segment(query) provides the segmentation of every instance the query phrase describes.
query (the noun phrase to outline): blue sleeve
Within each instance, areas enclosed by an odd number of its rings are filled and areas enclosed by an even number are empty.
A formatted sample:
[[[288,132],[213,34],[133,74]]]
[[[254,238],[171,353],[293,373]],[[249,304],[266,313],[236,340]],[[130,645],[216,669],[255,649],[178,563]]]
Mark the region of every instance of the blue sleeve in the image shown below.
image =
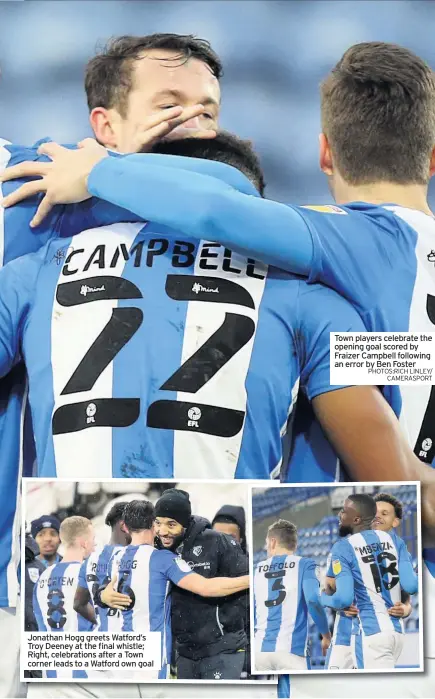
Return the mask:
[[[398,241],[392,235],[394,228],[392,222],[394,214],[387,210],[367,204],[350,209],[346,207],[328,206],[299,207],[299,211],[310,230],[313,246],[313,255],[310,263],[309,282],[320,282],[333,288],[362,309],[369,309],[379,303],[379,294],[385,289],[389,288],[389,273],[397,267]]]
[[[414,571],[411,558],[405,543],[401,538],[400,541],[400,546],[398,547],[399,559],[398,563],[399,575],[399,579],[401,587],[404,591],[411,595],[415,594],[418,589],[418,577]]]
[[[57,206],[52,209],[42,224],[35,229],[30,228],[30,223],[43,196],[41,193],[3,211],[3,221],[0,220],[0,235],[3,239],[3,265],[23,255],[36,251],[50,239],[55,236],[60,217],[63,210],[63,206]],[[3,146],[6,155],[8,154],[5,165],[1,168],[1,152],[0,155],[0,171],[7,168],[25,161],[49,161],[48,157],[37,155],[37,144],[32,148],[15,145]],[[20,186],[35,178],[24,178],[1,183],[0,188],[1,193],[4,197],[16,190]]]
[[[299,334],[301,357],[301,387],[311,401],[317,395],[346,387],[342,385],[334,386],[330,384],[330,332],[367,332],[360,317],[351,304],[332,290],[316,285],[312,287],[300,281],[301,290],[299,302],[300,326],[301,330]]]
[[[323,606],[338,609],[343,609],[351,605],[354,599],[354,581],[348,547],[345,542],[337,542],[333,547],[331,553],[332,568],[336,583],[336,592],[332,595],[328,595],[323,591],[321,595],[321,599]]]
[[[303,592],[310,614],[321,634],[323,635],[329,632],[329,627],[326,613],[322,605],[320,598],[320,587],[318,579],[316,575],[316,566],[315,562],[311,560],[307,560],[305,563],[302,582]]]
[[[36,256],[30,255],[11,262],[0,270],[0,376],[4,376],[21,357],[21,343],[23,327],[26,321],[27,315],[32,303],[35,290],[39,266]]]
[[[158,551],[161,560],[159,562],[161,566],[161,571],[166,578],[177,585],[183,578],[192,573],[192,570],[186,562],[175,554],[168,551]]]
[[[87,590],[88,590],[87,581],[86,582],[86,577],[87,559],[85,559],[82,563],[80,567],[78,579],[78,587],[81,587]]]
[[[147,154],[126,156],[122,158],[105,158],[94,167],[88,178],[88,189],[91,194],[137,214],[143,219],[169,226],[198,239],[206,238],[216,241],[248,256],[253,256],[275,266],[301,274],[308,274],[313,254],[313,245],[309,228],[298,210],[279,203],[244,194],[217,177],[162,166],[146,165]],[[217,165],[208,160],[208,165]]]

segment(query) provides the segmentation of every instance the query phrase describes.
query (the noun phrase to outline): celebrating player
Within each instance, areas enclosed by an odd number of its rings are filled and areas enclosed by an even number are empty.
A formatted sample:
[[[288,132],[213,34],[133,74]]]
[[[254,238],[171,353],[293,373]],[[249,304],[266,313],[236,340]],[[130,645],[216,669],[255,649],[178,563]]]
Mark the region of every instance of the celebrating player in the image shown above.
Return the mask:
[[[328,669],[348,669],[357,667],[356,654],[360,652],[360,626],[358,616],[358,609],[353,603],[350,608],[345,611],[339,611],[336,616],[332,640],[327,659]],[[387,493],[377,493],[374,497],[377,509],[375,518],[372,525],[372,529],[388,532],[398,527],[402,520],[403,506],[397,498]],[[402,590],[401,599],[388,608],[388,613],[392,616],[405,619],[412,611],[410,595]],[[331,594],[335,591],[335,578],[332,565],[331,553],[328,558],[327,576],[325,579],[325,583]]]
[[[393,669],[400,655],[403,644],[403,628],[399,619],[387,612],[401,598],[401,588],[410,594],[417,592],[417,579],[404,542],[393,532],[388,533],[370,529],[376,514],[376,504],[373,498],[366,494],[355,494],[347,499],[339,516],[340,521],[339,534],[343,539],[334,545],[331,552],[332,564],[336,585],[336,591],[332,596],[322,593],[322,604],[337,609],[343,609],[351,605],[355,597],[361,623],[363,658],[359,658],[358,666],[373,670],[386,669]]]
[[[62,562],[53,565],[46,569],[39,578],[35,586],[33,595],[34,611],[39,631],[55,631],[63,633],[79,631],[88,631],[92,630],[92,624],[74,610],[74,597],[77,586],[78,578],[82,561],[91,554],[95,546],[95,538],[92,524],[88,519],[78,516],[74,516],[64,519],[60,528],[60,538],[64,548],[64,554]],[[44,674],[47,678],[56,677],[83,678],[88,677],[85,670],[47,670]]]
[[[93,623],[98,623],[98,632],[120,630],[120,614],[107,609],[94,606],[94,594],[101,586],[105,586],[113,579],[111,574],[113,558],[116,553],[131,542],[131,536],[126,528],[123,517],[123,513],[127,502],[117,502],[110,510],[105,519],[105,524],[111,528],[111,536],[109,544],[95,550],[82,564],[78,580],[78,586],[75,593],[74,606],[75,611]]]
[[[392,412],[375,387],[349,387],[337,398],[329,379],[329,331],[365,329],[355,309],[332,290],[308,284],[293,276],[261,265],[205,242],[198,248],[190,239],[177,239],[177,232],[137,223],[95,228],[69,238],[56,238],[35,254],[15,260],[0,271],[0,375],[9,371],[18,357],[24,356],[29,377],[31,406],[40,474],[66,476],[80,468],[82,475],[129,476],[268,477],[293,478],[282,449],[299,384],[321,413],[323,426],[355,478],[407,478],[420,465],[407,446]],[[263,188],[263,173],[250,145],[222,132],[213,140],[183,139],[170,145],[194,156],[205,155],[229,162],[251,177],[253,195]],[[303,463],[305,480],[335,480],[338,459],[326,446],[325,453],[309,450]],[[264,425],[259,439],[258,424]]]
[[[146,219],[168,225],[201,240],[206,229],[212,231],[213,240],[282,268],[308,276],[310,282],[319,281],[336,289],[356,306],[369,330],[422,332],[434,330],[435,278],[431,253],[435,224],[426,200],[428,181],[435,167],[435,81],[430,67],[406,48],[380,43],[367,43],[354,46],[347,51],[322,86],[322,106],[321,167],[328,176],[332,191],[340,207],[292,207],[251,196],[222,180],[222,166],[203,168],[202,174],[172,171],[155,155],[134,155],[119,159],[103,158],[89,178],[89,192],[134,212]],[[402,397],[390,386],[388,392],[398,414],[403,416],[410,442],[421,460],[431,463],[435,454],[433,407],[435,388],[424,386],[401,389]],[[65,197],[65,180],[52,168],[51,176],[33,184],[33,191],[50,191],[45,207]],[[127,177],[131,186],[120,187]],[[137,195],[144,190],[149,194],[146,198]]]
[[[270,672],[302,671],[310,668],[307,652],[308,622],[308,611],[322,636],[322,649],[325,655],[331,640],[326,614],[320,602],[319,586],[315,561],[295,555],[297,544],[297,527],[289,521],[279,519],[269,527],[266,540],[267,558],[256,566],[254,578],[255,624],[255,667],[257,671]]]
[[[176,554],[168,550],[158,550],[154,548],[154,507],[149,501],[132,501],[126,507],[123,515],[125,524],[132,537],[131,543],[125,550],[118,552],[114,558],[113,573],[118,579],[117,587],[119,606],[123,608],[122,632],[148,632],[157,631],[161,633],[161,664],[157,669],[138,673],[138,680],[166,678],[168,665],[171,657],[172,638],[171,631],[171,597],[168,583],[171,582],[183,589],[205,597],[221,597],[239,592],[249,587],[249,574],[233,578],[225,577],[206,578],[193,572],[190,566]],[[113,594],[110,586],[97,594],[97,600],[104,604]]]
[[[86,85],[89,104],[92,111],[91,122],[100,141],[112,149],[133,150],[149,147],[157,140],[173,132],[212,136],[220,106],[219,79],[223,70],[220,61],[207,42],[190,35],[156,34],[142,37],[122,37],[112,42],[107,50],[91,61],[87,70]],[[24,420],[25,370],[21,362],[0,383],[0,454],[0,478],[7,496],[0,511],[0,607],[10,607],[5,614],[0,608],[1,636],[10,652],[0,662],[0,695],[15,696],[18,691],[15,657],[12,652],[12,645],[18,650],[18,637],[14,630],[18,583],[16,572],[19,556],[18,532],[19,528],[15,495],[19,490],[22,465],[26,475],[31,475],[34,458],[34,449],[27,428],[30,423]],[[103,212],[105,218],[99,221],[87,207],[70,207],[64,211],[58,208],[36,232],[28,227],[40,200],[34,196],[25,205],[6,210],[0,216],[0,266],[24,254],[37,250],[54,234],[68,235],[102,223],[129,220],[127,212]],[[27,149],[0,139],[0,171],[22,161],[38,159],[37,148]],[[0,184],[0,198],[12,193],[19,182]]]

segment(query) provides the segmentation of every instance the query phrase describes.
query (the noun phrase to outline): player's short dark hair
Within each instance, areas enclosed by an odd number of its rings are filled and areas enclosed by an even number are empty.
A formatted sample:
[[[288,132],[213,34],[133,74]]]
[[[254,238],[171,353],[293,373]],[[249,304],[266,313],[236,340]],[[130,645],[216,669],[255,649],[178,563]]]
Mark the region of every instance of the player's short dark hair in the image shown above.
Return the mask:
[[[145,51],[156,49],[168,50],[176,53],[177,66],[191,58],[198,59],[207,65],[215,77],[219,80],[222,75],[222,64],[218,56],[213,50],[209,42],[191,35],[185,35],[170,33],[157,33],[152,35],[138,36],[126,35],[112,38],[100,52],[87,63],[85,74],[85,88],[89,110],[99,107],[110,108],[116,107],[122,116],[125,116],[129,94],[133,86],[133,66],[135,60],[140,59]]]
[[[206,139],[190,138],[163,140],[154,145],[152,152],[192,157],[217,161],[225,163],[238,169],[246,175],[253,183],[262,197],[266,186],[262,168],[259,158],[255,152],[250,141],[244,140],[231,133],[224,131],[219,131],[215,138]]]
[[[402,503],[399,499],[392,495],[387,493],[377,493],[374,498],[375,502],[384,502],[388,503],[392,505],[395,511],[395,516],[401,520],[403,516],[403,507]]]
[[[273,537],[277,539],[284,548],[291,550],[295,550],[297,545],[297,526],[288,520],[280,519],[268,527],[267,537]]]
[[[362,519],[367,520],[373,520],[376,515],[377,510],[376,505],[374,498],[370,495],[366,493],[358,493],[350,496],[347,498],[353,502]]]
[[[105,519],[105,524],[109,526],[113,529],[114,526],[120,521],[124,519],[123,514],[124,514],[124,510],[127,504],[127,500],[122,502],[118,502],[114,504],[108,513]]]
[[[348,49],[321,85],[322,129],[329,141],[334,161],[344,180],[351,185],[359,185],[382,181],[404,184],[427,184],[429,180],[430,159],[435,143],[435,76],[428,64],[408,49],[394,44],[379,42],[367,42],[354,45]]]
[[[153,504],[149,501],[143,500],[133,500],[126,505],[123,512],[123,520],[129,532],[138,532],[144,530],[149,530],[152,528],[155,517]]]

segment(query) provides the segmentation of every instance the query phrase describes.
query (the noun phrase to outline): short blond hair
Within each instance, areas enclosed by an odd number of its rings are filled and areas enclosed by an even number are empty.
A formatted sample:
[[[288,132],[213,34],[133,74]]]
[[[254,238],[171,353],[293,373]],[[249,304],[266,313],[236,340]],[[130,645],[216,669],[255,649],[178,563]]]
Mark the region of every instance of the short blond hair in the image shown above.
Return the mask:
[[[61,524],[59,533],[61,541],[64,546],[69,547],[74,545],[78,537],[86,535],[92,524],[90,520],[81,516],[72,516],[65,519]]]

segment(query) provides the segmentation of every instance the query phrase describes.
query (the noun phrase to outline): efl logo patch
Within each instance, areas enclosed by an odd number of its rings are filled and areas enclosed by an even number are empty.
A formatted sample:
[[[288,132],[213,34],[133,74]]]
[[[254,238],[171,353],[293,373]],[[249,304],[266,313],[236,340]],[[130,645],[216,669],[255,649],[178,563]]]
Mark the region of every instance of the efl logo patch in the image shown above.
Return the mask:
[[[340,573],[342,569],[340,560],[334,560],[332,563],[332,569],[335,576],[339,574]]]
[[[40,575],[40,572],[38,568],[27,568],[28,572],[31,582],[35,584],[38,580]]]
[[[191,572],[191,568],[188,564],[187,562],[180,558],[174,558],[175,562],[182,572]]]
[[[337,206],[333,205],[306,205],[301,208],[306,208],[312,210],[325,213],[347,215],[347,212]]]

